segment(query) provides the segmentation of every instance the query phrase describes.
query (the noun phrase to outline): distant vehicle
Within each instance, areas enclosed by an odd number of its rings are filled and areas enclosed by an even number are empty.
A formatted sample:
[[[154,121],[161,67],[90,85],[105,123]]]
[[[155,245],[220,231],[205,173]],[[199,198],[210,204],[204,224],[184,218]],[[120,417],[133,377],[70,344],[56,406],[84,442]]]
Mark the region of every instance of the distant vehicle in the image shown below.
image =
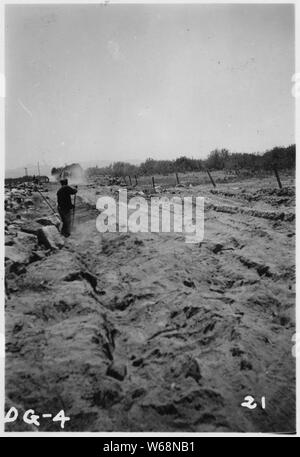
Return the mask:
[[[50,180],[48,176],[44,175],[40,176],[37,177],[37,178],[40,184],[41,183],[49,183]]]

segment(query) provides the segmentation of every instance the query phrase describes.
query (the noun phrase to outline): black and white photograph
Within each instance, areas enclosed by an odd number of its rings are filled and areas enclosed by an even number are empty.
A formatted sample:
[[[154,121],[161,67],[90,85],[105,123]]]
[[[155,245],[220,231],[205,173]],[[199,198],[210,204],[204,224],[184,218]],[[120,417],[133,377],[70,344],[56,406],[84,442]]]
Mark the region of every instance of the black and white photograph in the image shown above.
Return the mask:
[[[179,434],[201,435],[296,434],[296,358],[300,340],[296,331],[296,100],[300,93],[300,77],[296,69],[296,3],[113,3],[30,3],[4,4],[4,131],[3,302],[5,329],[5,369],[4,424],[5,434],[63,435],[68,433]],[[175,451],[162,445],[157,450],[154,442],[152,451]],[[196,451],[179,447],[176,451]]]

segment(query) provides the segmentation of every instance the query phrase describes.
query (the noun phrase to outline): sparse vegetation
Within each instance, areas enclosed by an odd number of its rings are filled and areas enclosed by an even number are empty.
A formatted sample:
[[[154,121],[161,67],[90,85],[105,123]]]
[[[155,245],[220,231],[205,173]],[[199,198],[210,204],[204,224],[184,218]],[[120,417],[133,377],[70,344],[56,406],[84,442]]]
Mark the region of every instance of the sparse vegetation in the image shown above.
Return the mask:
[[[188,172],[205,170],[207,168],[213,170],[246,170],[256,172],[263,170],[272,170],[274,165],[279,169],[291,169],[295,167],[296,149],[295,144],[285,147],[275,147],[262,153],[242,153],[230,152],[226,149],[218,149],[211,151],[206,160],[190,158],[184,156],[180,157],[175,160],[156,160],[149,158],[139,165],[139,166],[124,162],[116,162],[104,168],[94,167],[87,170],[89,177],[105,175],[116,176],[135,176],[166,175],[172,173],[179,172],[184,173]]]

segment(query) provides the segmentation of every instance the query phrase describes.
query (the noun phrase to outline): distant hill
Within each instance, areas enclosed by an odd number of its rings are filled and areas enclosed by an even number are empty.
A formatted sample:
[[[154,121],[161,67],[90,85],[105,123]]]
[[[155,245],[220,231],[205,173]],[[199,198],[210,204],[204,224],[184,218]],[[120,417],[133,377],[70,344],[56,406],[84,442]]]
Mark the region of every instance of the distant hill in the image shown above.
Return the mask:
[[[90,161],[77,161],[83,167],[81,168],[85,169],[98,166],[100,168],[108,166],[113,162],[110,160],[92,160]],[[11,169],[5,169],[5,178],[14,178],[21,177],[25,175],[25,167],[19,167]],[[57,163],[57,164],[48,165],[44,165],[40,164],[40,174],[45,175],[49,177],[51,176],[51,170],[54,166],[58,167],[59,166],[63,166],[66,164],[62,163],[61,164]],[[28,175],[38,175],[37,164],[30,164],[27,165]],[[128,159],[126,162],[137,165],[142,162],[138,160],[132,160]]]

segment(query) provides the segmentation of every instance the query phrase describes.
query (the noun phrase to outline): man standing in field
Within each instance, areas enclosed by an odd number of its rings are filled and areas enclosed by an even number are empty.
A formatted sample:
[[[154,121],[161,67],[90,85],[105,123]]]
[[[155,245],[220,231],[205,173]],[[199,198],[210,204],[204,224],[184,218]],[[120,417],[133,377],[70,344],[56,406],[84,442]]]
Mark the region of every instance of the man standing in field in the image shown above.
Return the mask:
[[[69,237],[71,233],[72,211],[74,207],[71,200],[71,195],[72,195],[77,193],[77,186],[73,187],[69,186],[67,179],[63,179],[59,182],[61,183],[61,188],[57,191],[57,195],[58,211],[62,220],[63,224],[61,232],[65,237]]]

